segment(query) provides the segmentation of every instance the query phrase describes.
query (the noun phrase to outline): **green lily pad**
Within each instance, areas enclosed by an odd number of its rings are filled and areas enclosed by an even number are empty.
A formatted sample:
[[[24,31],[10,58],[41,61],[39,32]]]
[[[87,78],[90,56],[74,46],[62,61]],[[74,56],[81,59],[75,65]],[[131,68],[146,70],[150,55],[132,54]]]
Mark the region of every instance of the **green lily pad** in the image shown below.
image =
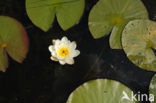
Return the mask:
[[[1,71],[5,72],[8,66],[8,60],[7,53],[16,61],[20,63],[22,63],[22,62],[26,56],[26,55],[28,51],[28,39],[27,34],[24,28],[19,22],[12,18],[5,16],[0,16],[0,56],[1,54],[0,59],[0,71]]]
[[[139,0],[99,0],[99,1],[93,8],[90,13],[89,18],[89,28],[94,38],[100,38],[108,34],[112,29],[112,32],[110,38],[110,47],[113,49],[122,49],[121,40],[121,35],[123,30],[125,26],[130,20],[139,19],[143,19],[148,18],[148,14],[145,7],[144,7],[143,3]]]
[[[26,0],[26,10],[29,17],[34,24],[38,27],[44,31],[48,31],[52,25],[53,22],[55,18],[55,13],[59,24],[63,30],[66,30],[70,28],[79,22],[80,19],[82,15],[84,10],[85,2],[84,0]]]
[[[156,23],[152,21],[148,20],[134,20],[130,22],[129,22],[126,26],[123,32],[122,37],[122,42],[123,48],[125,52],[126,53],[128,58],[135,64],[141,68],[142,68],[149,71],[156,71],[156,57],[154,51],[155,48],[156,50]]]
[[[151,99],[150,101],[153,103],[156,103],[152,100],[156,100],[156,74],[155,74],[152,79],[150,83],[149,89],[149,93],[150,95],[149,95]],[[152,95],[154,95],[154,98],[152,98],[153,96]]]
[[[136,103],[136,101],[131,100],[131,97],[133,92],[128,88],[122,84],[118,82],[113,80],[103,79],[96,79],[98,80],[93,80],[85,83],[79,87],[74,91],[70,95],[66,103]]]

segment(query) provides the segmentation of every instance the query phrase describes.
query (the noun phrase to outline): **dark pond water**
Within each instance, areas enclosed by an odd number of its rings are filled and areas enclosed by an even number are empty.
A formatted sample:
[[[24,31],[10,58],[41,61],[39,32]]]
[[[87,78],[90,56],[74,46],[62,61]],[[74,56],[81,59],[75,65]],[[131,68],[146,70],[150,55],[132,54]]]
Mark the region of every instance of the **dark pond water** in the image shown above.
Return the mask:
[[[57,23],[56,19],[52,29],[45,33],[38,28],[34,26],[28,18],[25,9],[25,0],[0,0],[0,14],[10,16],[15,18],[21,22],[25,26],[28,33],[29,38],[30,42],[30,47],[28,55],[23,64],[19,64],[10,59],[10,64],[8,69],[6,73],[0,73],[0,103],[65,103],[69,95],[76,87],[80,85],[86,81],[97,78],[106,78],[116,80],[121,82],[136,92],[139,91],[142,93],[148,93],[148,89],[149,83],[154,72],[145,71],[137,67],[129,61],[125,54],[122,50],[114,50],[110,49],[108,42],[108,36],[97,40],[94,40],[91,35],[88,28],[88,15],[92,7],[98,0],[86,0],[86,6],[84,14],[79,24],[73,27],[67,31],[62,31],[62,30]],[[48,51],[48,47],[51,43],[52,39],[60,38],[65,35],[71,40],[76,40],[78,47],[82,54],[75,59],[75,65],[69,66],[68,65],[62,66],[59,64],[50,60],[50,52]],[[149,12],[150,19],[155,20],[156,10],[156,0],[143,0],[143,1]],[[147,103],[146,101],[141,103]]]

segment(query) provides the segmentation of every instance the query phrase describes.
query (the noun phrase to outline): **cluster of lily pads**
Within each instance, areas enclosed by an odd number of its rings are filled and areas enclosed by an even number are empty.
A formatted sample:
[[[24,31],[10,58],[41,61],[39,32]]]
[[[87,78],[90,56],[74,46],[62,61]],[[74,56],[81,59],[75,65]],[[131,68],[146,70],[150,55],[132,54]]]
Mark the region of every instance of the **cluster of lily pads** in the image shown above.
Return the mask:
[[[110,40],[109,38],[110,47],[113,49],[123,49],[127,55],[130,61],[131,61],[138,66],[144,69],[151,71],[156,71],[156,58],[154,53],[154,49],[156,49],[156,23],[148,19],[148,13],[142,2],[139,0],[99,0],[98,2],[93,8],[90,13],[89,18],[89,27],[92,34],[95,39],[100,38],[106,35],[110,34]]]
[[[85,1],[83,0],[26,0],[26,10],[29,17],[34,24],[38,27],[44,31],[47,31],[51,28],[56,14],[57,20],[63,30],[66,30],[70,28],[74,25],[78,24],[79,20],[83,13],[85,5]],[[6,16],[0,16],[0,56],[0,71],[1,71],[5,72],[8,66],[8,58],[7,54],[13,58],[16,61],[20,63],[22,63],[22,62],[26,56],[28,51],[28,43],[29,45],[27,34],[25,29],[21,23],[20,23],[16,20],[10,17]],[[73,60],[69,61],[67,62],[71,64],[73,63]]]
[[[123,49],[127,55],[130,60],[139,67],[149,71],[156,71],[156,57],[154,51],[156,48],[156,24],[154,21],[150,21],[148,17],[148,13],[143,3],[139,0],[99,0],[98,2],[92,9],[89,16],[89,21],[88,23],[90,31],[94,38],[97,39],[105,36],[110,34],[109,44],[112,49]],[[32,22],[38,27],[42,30],[46,32],[51,28],[56,16],[56,18],[60,26],[64,31],[79,23],[79,21],[83,13],[85,5],[85,0],[26,0],[26,10],[29,17]],[[130,97],[132,92],[129,88],[118,82],[113,80],[103,79],[98,79],[85,83],[75,90],[68,98],[67,103],[116,103],[114,102],[123,103],[136,103],[136,101],[132,101],[124,97],[125,96]],[[24,60],[28,51],[28,39],[26,31],[22,25],[19,22],[12,18],[4,16],[0,16],[0,56],[0,70],[5,72],[8,65],[8,58],[7,54],[13,58],[16,61],[20,63]],[[51,59],[58,61],[62,64],[68,63],[69,64],[73,64],[74,62],[72,58],[65,59],[64,58],[62,62],[57,55],[52,54]],[[155,90],[156,92],[156,76],[154,76],[151,82],[150,88],[150,92],[156,95]],[[60,56],[63,57],[68,54],[68,48],[62,47]],[[50,45],[50,51],[52,52],[54,51],[54,47]],[[71,57],[77,56],[80,53],[77,50],[77,54]],[[74,45],[72,50],[76,51]],[[112,100],[107,98],[112,97]],[[71,42],[67,44],[72,44]]]
[[[153,49],[156,49],[155,35],[155,22],[149,20],[148,17],[148,13],[145,7],[141,1],[139,0],[99,0],[98,2],[92,9],[89,16],[89,21],[88,23],[90,31],[94,38],[100,38],[109,34],[110,34],[110,40],[109,38],[110,46],[113,49],[123,49],[127,55],[127,56],[133,63],[142,68],[151,71],[156,71],[156,58]],[[85,2],[84,0],[26,0],[26,10],[29,17],[32,22],[38,27],[44,31],[48,31],[52,26],[55,16],[59,24],[63,30],[66,30],[70,28],[78,23],[82,15],[84,10]]]
[[[156,22],[149,20],[147,11],[143,4],[140,0],[99,0],[98,2],[92,9],[89,16],[89,28],[94,38],[97,39],[105,36],[109,34],[110,34],[109,43],[111,48],[114,49],[123,49],[125,52],[130,61],[131,61],[136,65],[143,69],[150,71],[156,71],[156,58],[155,54],[156,44]],[[126,91],[123,89],[118,89],[116,85],[111,84],[113,85],[113,86],[110,91],[107,87],[107,85],[112,86],[109,84],[104,84],[103,86],[99,86],[99,80],[96,80],[97,83],[93,84],[93,82],[84,84],[73,92],[68,99],[69,103],[72,103],[73,100],[75,103],[76,99],[81,99],[79,100],[87,101],[79,92],[79,91],[87,93],[91,97],[89,98],[94,98],[91,96],[99,95],[96,97],[98,98],[90,99],[94,101],[94,102],[88,102],[89,103],[93,103],[98,101],[98,103],[112,103],[116,102],[123,103],[134,103],[138,101],[131,101],[128,97],[128,93],[130,92],[126,92],[127,98],[125,99],[129,101],[121,101],[123,100],[120,94],[124,95],[123,91]],[[151,100],[148,100],[152,103],[155,103],[156,97],[155,98],[156,92],[156,76],[153,76],[153,78],[150,84],[149,90],[151,95],[152,93],[153,95],[154,96],[149,96]],[[94,93],[90,93],[88,88],[92,87],[91,85],[97,86],[98,87],[96,90],[90,91],[92,92],[94,91]],[[110,95],[111,97],[112,96],[113,100],[111,99],[105,99]],[[118,90],[117,91],[113,90],[113,87],[117,88]],[[107,92],[103,94],[103,90],[105,90],[105,87]],[[104,80],[102,81],[107,81],[112,82],[114,81]],[[114,95],[119,98],[115,99]],[[100,92],[98,88],[102,88]],[[122,92],[123,93],[118,94],[118,92]],[[106,98],[100,98],[101,96]],[[98,93],[102,93],[100,94],[98,95]],[[112,89],[113,91],[111,92]],[[79,96],[81,97],[76,97]]]
[[[95,39],[100,38],[109,34],[110,34],[110,47],[113,49],[123,49],[127,55],[127,56],[133,63],[142,68],[146,70],[152,71],[156,71],[156,58],[154,53],[154,49],[156,49],[156,23],[149,20],[148,16],[148,12],[143,4],[140,0],[99,0],[97,4],[93,7],[90,13],[88,25],[91,33]],[[52,25],[54,19],[56,14],[58,22],[63,30],[66,30],[78,23],[79,20],[82,15],[84,8],[84,0],[45,0],[38,2],[38,0],[27,0],[26,4],[27,10],[29,17],[35,25],[42,29],[42,30],[47,31]],[[132,103],[132,101],[124,99],[121,99],[121,95],[123,95],[123,91],[128,93],[128,96],[131,91],[127,87],[115,81],[109,80],[104,80],[100,79],[102,80],[97,80],[90,82],[84,84],[74,91],[70,96],[67,103],[83,103],[85,100],[85,103],[112,103],[115,101],[110,101],[110,99],[105,99],[109,96],[112,96],[113,100],[119,101],[121,103]],[[107,86],[113,86],[109,91]],[[104,91],[106,88],[106,93],[103,93]],[[118,96],[115,94],[119,93]],[[115,89],[114,91],[114,87],[116,87]]]

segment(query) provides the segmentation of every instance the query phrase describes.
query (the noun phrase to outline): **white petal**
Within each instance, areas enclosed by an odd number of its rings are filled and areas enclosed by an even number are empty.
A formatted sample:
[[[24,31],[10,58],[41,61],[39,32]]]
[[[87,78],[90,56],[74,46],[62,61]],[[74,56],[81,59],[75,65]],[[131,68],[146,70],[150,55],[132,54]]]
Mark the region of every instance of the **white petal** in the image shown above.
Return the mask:
[[[56,52],[54,48],[54,46],[50,45],[49,48],[50,53],[51,51],[51,55],[56,57]]]
[[[52,56],[51,57],[50,59],[54,61],[58,61],[58,59]]]
[[[79,50],[75,50],[71,52],[71,56],[69,57],[77,57],[80,53],[80,51]]]
[[[65,35],[61,40],[61,44],[66,45],[70,46],[68,45],[71,43],[69,39],[68,41],[68,39]]]
[[[70,49],[76,49],[76,45],[77,46],[75,41],[74,41],[70,43]]]
[[[62,36],[61,42],[65,42],[69,40],[68,39],[65,35],[63,38]]]
[[[53,46],[51,44],[48,48],[51,53],[53,50]]]
[[[77,57],[80,53],[80,51],[79,50],[75,50],[75,56],[73,57]]]
[[[58,38],[56,41],[55,39],[54,45],[60,45],[61,42]]]
[[[74,55],[77,56],[81,53],[80,52],[79,50],[75,50],[76,54]]]
[[[55,51],[56,50],[60,47],[61,43],[60,40],[56,40],[54,46]]]
[[[55,41],[57,40],[52,40],[52,43],[55,44]]]
[[[56,57],[57,55],[56,51],[54,51],[50,54],[52,54],[52,56]]]
[[[66,64],[65,63],[64,61],[60,60],[59,59],[59,63],[62,65]]]
[[[65,59],[66,63],[71,65],[74,64],[74,59],[66,59],[66,61]]]

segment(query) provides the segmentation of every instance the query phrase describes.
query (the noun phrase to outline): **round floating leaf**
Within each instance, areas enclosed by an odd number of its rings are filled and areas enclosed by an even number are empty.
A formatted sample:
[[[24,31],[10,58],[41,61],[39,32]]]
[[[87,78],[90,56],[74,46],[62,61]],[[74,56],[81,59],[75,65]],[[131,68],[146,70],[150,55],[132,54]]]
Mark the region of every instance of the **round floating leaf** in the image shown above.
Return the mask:
[[[150,93],[149,97],[150,95],[151,100],[152,103],[155,103],[153,102],[152,102],[154,98],[154,100],[156,100],[156,74],[155,74],[152,79],[150,83],[149,90],[149,95]],[[155,95],[154,96],[154,97],[153,99],[152,96],[151,95]]]
[[[144,7],[143,3],[139,0],[99,0],[99,1],[93,8],[90,13],[89,18],[89,28],[94,38],[100,38],[108,34],[109,34],[110,31],[113,30],[110,37],[110,47],[113,49],[122,49],[121,40],[121,35],[123,30],[125,26],[130,20],[137,19],[141,19],[148,18],[148,14],[145,7]]]
[[[0,56],[1,54],[0,59],[0,70],[4,72],[5,72],[8,65],[7,54],[7,53],[16,61],[20,63],[23,61],[26,56],[26,55],[28,51],[28,39],[27,34],[24,28],[19,22],[12,18],[4,16],[0,16]]]
[[[156,23],[148,20],[134,20],[130,22],[129,22],[126,26],[123,32],[122,37],[122,42],[123,48],[128,57],[133,63],[142,68],[151,71],[156,71],[156,57],[154,51],[155,48],[156,50]]]
[[[69,97],[66,103],[136,103],[136,102],[131,100],[131,97],[133,92],[128,88],[122,84],[118,82],[113,80],[102,79],[99,79],[91,81],[85,83],[76,89]]]
[[[59,24],[63,30],[66,30],[70,28],[74,25],[78,23],[79,20],[83,13],[84,9],[85,1],[83,0],[26,0],[26,10],[29,17],[34,24],[38,27],[44,31],[48,31],[52,24],[54,20],[56,14],[57,19]]]

